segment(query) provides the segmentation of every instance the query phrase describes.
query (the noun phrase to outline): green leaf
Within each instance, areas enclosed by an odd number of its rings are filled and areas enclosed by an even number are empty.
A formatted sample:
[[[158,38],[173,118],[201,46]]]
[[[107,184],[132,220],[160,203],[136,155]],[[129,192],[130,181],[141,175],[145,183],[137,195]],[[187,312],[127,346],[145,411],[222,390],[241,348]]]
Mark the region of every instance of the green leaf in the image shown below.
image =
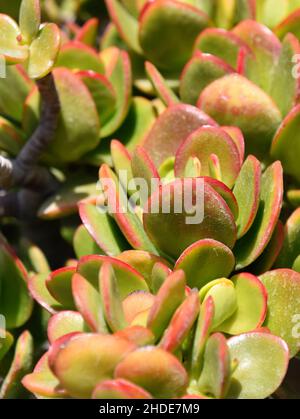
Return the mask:
[[[155,91],[157,95],[162,101],[166,106],[168,106],[179,102],[178,98],[171,88],[168,86],[167,82],[162,75],[151,62],[146,61],[145,66],[146,73],[152,84]]]
[[[264,324],[267,327],[271,330],[271,333],[281,337],[288,344],[290,351],[290,358],[294,357],[300,350],[299,334],[298,332],[299,326],[300,300],[300,274],[294,271],[287,269],[281,269],[268,272],[259,277],[266,288],[268,295],[268,315]]]
[[[4,79],[0,78],[0,108],[1,114],[7,117],[12,118],[17,121],[21,123],[22,118],[24,102],[33,87],[33,84],[28,77],[23,69],[19,64],[15,66],[7,66],[6,71],[6,76]],[[12,90],[15,91],[13,95],[11,94]]]
[[[296,105],[290,112],[283,121],[275,135],[273,141],[271,149],[271,154],[273,158],[277,158],[281,160],[285,173],[290,175],[294,177],[299,183],[300,179],[299,165],[300,149],[299,133],[300,119],[300,105]]]
[[[115,372],[115,378],[122,378],[134,383],[147,391],[155,398],[176,398],[182,396],[186,389],[188,381],[188,377],[184,368],[175,356],[161,349],[153,347],[139,349],[127,355],[117,366]]]
[[[288,363],[288,349],[286,343],[282,340],[269,334],[253,332],[231,338],[228,342],[229,351],[231,359],[237,361],[237,366],[233,373],[231,385],[226,398],[233,399],[265,399],[277,390],[281,383],[287,371]]]
[[[176,154],[175,165],[175,177],[184,177],[184,170],[191,156],[198,159],[201,167],[200,172],[201,176],[209,176],[213,178],[219,177],[218,180],[223,182],[227,187],[232,188],[239,173],[241,168],[240,157],[239,151],[235,143],[229,135],[221,129],[216,127],[202,127],[193,132],[179,147]],[[211,172],[211,164],[214,158],[217,160],[219,168],[219,176]]]
[[[263,252],[270,241],[277,224],[281,210],[283,197],[283,174],[280,162],[275,162],[266,170],[262,176],[261,185],[260,202],[256,217],[252,226],[246,235],[241,239],[237,243],[235,250],[237,264],[236,269],[239,270],[249,265],[257,259]]]
[[[230,356],[226,340],[224,336],[220,334],[213,334],[208,340],[205,348],[203,369],[198,382],[198,387],[201,393],[206,393],[212,395],[217,398],[224,398],[228,388],[231,370],[230,361]]]
[[[16,127],[10,122],[4,118],[0,117],[0,147],[1,151],[4,151],[8,153],[13,156],[16,156],[21,149],[24,144],[24,140],[23,133]]]
[[[300,54],[300,45],[298,40],[292,34],[288,34],[283,41],[281,51],[278,62],[273,73],[273,80],[270,92],[270,94],[281,111],[283,118],[287,115],[292,107],[296,104],[299,93],[299,80],[294,74],[295,63],[294,58]]]
[[[89,233],[93,238],[97,244],[107,255],[111,256],[115,256],[119,254],[124,250],[128,248],[126,241],[120,233],[117,225],[111,216],[101,211],[94,205],[86,203],[79,203],[79,214],[85,227]]]
[[[76,255],[78,259],[84,256],[94,254],[102,254],[103,252],[97,244],[89,233],[85,226],[82,223],[77,229],[73,237],[73,247]]]
[[[187,285],[192,288],[196,287],[200,289],[209,282],[217,278],[226,277],[232,272],[235,262],[232,251],[222,243],[211,239],[204,239],[193,244],[182,253],[175,265],[175,270],[182,269],[185,273],[187,281]]]
[[[183,102],[196,105],[200,94],[211,82],[235,71],[224,61],[215,56],[197,51],[188,63],[187,63],[182,72],[180,80],[180,96]]]
[[[19,21],[20,30],[24,39],[26,43],[30,44],[37,34],[38,33],[41,21],[41,17],[40,0],[21,0],[20,10]]]
[[[14,252],[5,241],[2,237],[0,240],[0,300],[1,314],[5,316],[6,322],[6,327],[10,329],[22,326],[29,318],[32,312],[33,304],[27,288],[28,275],[25,268]]]
[[[152,399],[151,395],[146,391],[140,387],[126,380],[122,379],[117,379],[113,380],[107,380],[102,382],[96,386],[93,392],[92,397],[94,399],[115,399],[120,400],[120,399],[124,400],[129,399]]]
[[[49,359],[51,368],[62,386],[73,398],[90,398],[95,387],[99,383],[108,379],[113,378],[115,368],[125,356],[135,349],[135,345],[128,341],[112,335],[92,334],[78,334],[80,335],[74,336],[65,343],[57,341],[56,345],[52,348]],[[84,371],[84,380],[81,372]]]
[[[74,302],[71,285],[73,275],[76,271],[76,267],[65,267],[59,269],[52,272],[47,280],[46,285],[50,293],[65,309],[70,310],[74,309]]]
[[[142,52],[141,48],[139,44],[138,35],[138,22],[118,0],[105,0],[108,11],[112,20],[116,26],[118,30],[120,37],[125,41],[129,48],[136,52],[141,54]],[[132,3],[130,6],[132,7]]]
[[[239,37],[235,35],[231,32],[223,29],[217,28],[209,28],[202,31],[196,40],[195,45],[195,50],[200,50],[202,53],[211,54],[220,58],[227,63],[233,68],[237,68],[238,56],[241,49],[242,48],[247,51],[250,51],[248,46]]]
[[[283,268],[291,268],[294,261],[297,256],[298,256],[300,247],[300,208],[296,209],[288,219],[285,226],[285,234],[283,246],[278,258],[276,262],[276,267]]]
[[[50,23],[42,26],[39,32],[36,37],[33,41],[30,46],[30,53],[29,60],[27,66],[27,70],[29,77],[35,79],[39,79],[46,76],[50,72],[54,66],[59,51],[61,39],[60,38],[60,29],[54,24]]]
[[[142,143],[142,145],[148,153],[153,162],[157,168],[169,157],[174,157],[179,146],[192,132],[204,125],[216,126],[216,124],[212,119],[195,107],[184,104],[179,104],[168,107],[159,117],[153,125],[152,128]]]
[[[202,239],[213,239],[223,243],[230,248],[234,246],[236,239],[236,228],[233,216],[227,205],[223,199],[209,184],[204,178],[195,178],[191,179],[178,179],[171,183],[163,185],[152,194],[145,209],[143,216],[143,222],[145,230],[156,247],[160,249],[163,253],[173,258],[178,258],[181,253],[190,245]],[[174,203],[180,204],[182,201],[182,209],[180,205],[180,212],[174,208]],[[196,204],[191,202],[191,197],[194,197]],[[155,214],[151,210],[151,208],[157,209]],[[189,199],[184,198],[183,190],[185,194]],[[162,210],[167,207],[168,213]],[[204,218],[201,217],[205,214]]]
[[[160,288],[156,296],[148,316],[147,327],[152,330],[156,338],[156,339],[160,338],[172,317],[175,311],[185,298],[185,284],[186,286],[185,276],[183,271],[178,271],[170,274],[166,279]]]
[[[28,57],[28,48],[26,45],[22,46],[18,40],[21,36],[19,28],[15,21],[8,16],[0,13],[0,55],[4,56],[5,59],[8,64],[15,64],[24,62]]]
[[[7,353],[11,347],[13,343],[14,339],[12,335],[7,331],[2,329],[0,329],[1,336],[0,341],[0,362],[2,359]]]
[[[63,67],[74,70],[88,70],[93,71],[100,74],[104,73],[104,65],[100,57],[94,49],[78,41],[71,41],[64,44],[60,49],[57,59],[56,63],[56,67]]]
[[[235,126],[241,129],[245,137],[247,154],[252,153],[264,156],[269,151],[269,147],[273,137],[282,119],[281,113],[270,97],[256,85],[246,78],[237,74],[232,74],[224,77],[213,82],[207,87],[203,91],[199,98],[198,105],[201,109],[217,121],[221,125],[225,125]]]
[[[116,110],[114,114],[102,128],[101,135],[103,137],[107,137],[114,133],[121,125],[126,118],[131,104],[132,82],[131,65],[128,54],[126,51],[117,50],[115,56],[114,65],[111,65],[106,74],[114,88],[116,93]]]
[[[28,331],[24,331],[20,336],[17,341],[16,345],[14,358],[11,365],[9,370],[2,384],[0,392],[0,399],[13,399],[20,398],[24,397],[24,389],[22,385],[21,386],[21,381],[25,374],[29,373],[32,369],[33,357],[33,339],[31,335]]]
[[[211,24],[209,18],[205,13],[198,9],[189,5],[171,0],[164,1],[158,0],[147,7],[140,17],[139,40],[142,48],[148,60],[154,63],[158,68],[165,69],[181,69],[191,55],[194,41],[196,37],[203,29]]]
[[[37,398],[61,398],[68,397],[65,392],[60,386],[59,381],[51,371],[48,364],[48,353],[45,353],[36,365],[33,372],[25,376],[22,381],[23,386],[29,391],[33,393]]]
[[[243,165],[234,186],[233,192],[238,202],[239,212],[237,220],[238,238],[240,238],[248,232],[252,225],[257,214],[259,206],[259,200],[261,184],[261,169],[260,162],[255,157],[250,155],[246,160]]]
[[[81,314],[77,312],[73,311],[61,311],[51,317],[48,323],[47,332],[48,339],[51,344],[61,337],[68,334],[76,332],[85,332],[86,326],[84,320]]]
[[[114,271],[112,266],[108,262],[103,264],[99,273],[99,285],[103,308],[106,320],[110,328],[114,332],[124,329],[127,325],[122,305],[122,302],[118,287],[117,286],[117,282]]]
[[[267,293],[265,288],[258,278],[253,275],[246,273],[241,273],[231,278],[235,289],[237,301],[237,309],[233,315],[218,327],[218,330],[230,335],[236,335],[254,330],[261,327],[265,319],[267,312]]]

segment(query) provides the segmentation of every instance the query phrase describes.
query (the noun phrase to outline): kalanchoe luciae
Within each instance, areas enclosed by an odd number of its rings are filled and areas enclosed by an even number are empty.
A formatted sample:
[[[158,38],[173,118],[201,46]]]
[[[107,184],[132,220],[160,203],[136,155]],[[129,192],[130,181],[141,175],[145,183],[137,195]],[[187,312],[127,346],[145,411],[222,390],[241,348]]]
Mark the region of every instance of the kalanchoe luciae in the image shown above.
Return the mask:
[[[131,250],[122,253],[116,258],[105,256],[84,256],[73,266],[52,272],[48,278],[30,277],[30,289],[36,299],[53,314],[48,324],[49,350],[38,363],[33,373],[26,376],[23,381],[26,388],[40,398],[59,398],[64,397],[87,398],[174,398],[182,397],[215,398],[266,398],[276,390],[286,374],[289,356],[293,356],[299,349],[296,339],[291,339],[291,313],[279,313],[278,308],[288,306],[297,311],[299,302],[300,284],[299,274],[290,270],[280,270],[268,272],[259,278],[249,273],[239,273],[230,279],[220,278],[204,284],[199,291],[187,286],[185,272],[176,265],[173,273],[166,261],[147,252]],[[280,283],[284,279],[287,289],[283,290]],[[194,277],[201,274],[194,270]],[[290,348],[286,344],[282,338],[286,338]],[[228,341],[221,332],[229,336]],[[284,329],[284,336],[278,338]]]

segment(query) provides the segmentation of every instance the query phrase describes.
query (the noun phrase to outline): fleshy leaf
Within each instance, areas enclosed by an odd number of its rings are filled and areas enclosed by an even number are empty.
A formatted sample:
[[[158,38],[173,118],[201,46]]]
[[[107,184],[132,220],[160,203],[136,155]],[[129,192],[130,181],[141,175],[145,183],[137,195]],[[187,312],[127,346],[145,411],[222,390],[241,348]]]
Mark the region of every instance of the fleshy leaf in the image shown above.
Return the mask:
[[[115,222],[112,217],[98,209],[95,205],[93,205],[86,203],[79,203],[79,213],[82,221],[85,227],[98,245],[106,254],[110,256],[114,256],[119,254],[128,247],[124,238],[120,234],[117,226]]]
[[[276,227],[281,210],[283,195],[283,177],[282,168],[280,162],[275,162],[262,174],[260,201],[258,211],[256,217],[252,226],[246,235],[242,239],[238,241],[234,252],[236,256],[237,264],[236,268],[241,269],[255,261],[262,253],[264,251],[270,240]]]
[[[78,273],[75,273],[72,278],[72,291],[75,304],[84,319],[86,323],[93,332],[105,333],[109,332],[105,321],[103,307],[101,303],[101,298],[97,284],[89,278],[84,277]]]
[[[60,383],[72,397],[79,398],[90,398],[95,387],[99,383],[113,377],[114,371],[117,364],[130,352],[135,349],[135,345],[130,342],[112,335],[90,334],[80,334],[74,336],[65,343],[57,341],[51,348],[49,358],[49,363],[52,370],[58,378]],[[82,379],[82,371],[85,371],[85,380]]]
[[[166,81],[161,74],[156,68],[153,64],[147,61],[145,65],[146,72],[152,84],[154,89],[158,96],[163,102],[166,106],[170,106],[171,105],[179,102],[179,100],[175,93],[172,90],[168,85]]]
[[[116,110],[116,94],[114,89],[112,85],[109,81],[104,75],[91,71],[84,70],[77,73],[77,74],[85,84],[89,90],[95,102],[99,117],[101,126],[105,125],[113,115]]]
[[[127,52],[119,50],[116,53],[117,56],[114,62],[114,65],[107,70],[106,75],[108,79],[114,87],[116,94],[116,110],[114,114],[104,126],[102,127],[101,134],[102,137],[106,137],[114,133],[121,125],[125,119],[128,113],[131,101],[132,80],[131,65],[129,57]]]
[[[6,71],[6,75],[5,79],[0,78],[0,106],[1,114],[8,117],[12,118],[19,122],[22,120],[23,108],[24,103],[26,98],[31,90],[33,86],[32,82],[26,74],[24,70],[19,64],[15,66],[7,66]],[[12,90],[15,91],[13,95],[11,94]]]
[[[210,21],[207,15],[197,8],[178,2],[170,0],[163,1],[159,0],[148,5],[143,11],[140,16],[139,40],[142,48],[147,58],[159,68],[166,69],[180,69],[185,63],[191,55],[193,44],[197,35],[206,27],[210,25]]]
[[[57,193],[49,197],[40,208],[38,214],[41,219],[54,219],[64,217],[76,213],[78,208],[77,207],[79,202],[84,200],[87,203],[92,203],[96,202],[99,192],[96,187],[94,180],[91,176],[86,176],[82,173],[77,174],[79,175],[73,174],[71,177],[67,178]]]
[[[27,375],[23,378],[22,383],[26,389],[34,394],[38,398],[63,398],[67,396],[64,390],[60,387],[58,379],[54,375],[51,371],[48,365],[48,353],[45,353],[36,365],[33,372]]]
[[[259,277],[266,288],[268,295],[268,315],[264,324],[264,326],[268,327],[272,333],[280,337],[286,341],[290,349],[290,358],[294,357],[300,350],[300,346],[299,337],[297,331],[297,322],[299,322],[300,304],[300,274],[294,271],[287,269],[281,269],[268,272]]]
[[[179,397],[184,394],[187,386],[187,374],[184,368],[175,356],[161,349],[153,347],[148,347],[137,350],[127,355],[118,365],[115,371],[115,378],[123,378],[143,388],[156,398],[174,398]],[[152,379],[155,375],[155,380]]]
[[[298,9],[297,9],[276,26],[274,29],[275,34],[281,39],[282,39],[289,33],[294,34],[299,40],[300,38],[299,26],[300,18],[300,10]]]
[[[185,300],[177,309],[172,318],[168,327],[164,333],[159,345],[163,349],[170,352],[176,352],[176,350],[180,348],[180,346],[183,342],[192,328],[197,318],[200,308],[200,302],[198,292],[197,290],[193,290],[188,296]]]
[[[132,50],[138,53],[142,53],[138,38],[138,22],[118,0],[105,0],[106,5],[111,18],[118,30],[118,32],[121,37]]]
[[[20,31],[18,26],[15,21],[8,16],[4,14],[0,14],[0,25],[1,29],[0,34],[0,54],[4,57],[8,64],[15,64],[24,62],[28,56],[28,47],[20,45],[18,41],[20,37]]]
[[[196,40],[195,45],[195,50],[199,50],[204,53],[211,54],[220,58],[229,64],[231,67],[236,68],[237,66],[237,62],[240,49],[243,48],[250,53],[250,50],[246,43],[243,42],[242,39],[237,36],[231,32],[218,28],[207,28],[202,32]]]
[[[285,236],[284,240],[283,247],[276,263],[276,267],[285,268],[290,268],[292,265],[296,257],[298,256],[300,247],[300,208],[297,208],[291,215],[287,221],[285,227]]]
[[[110,328],[114,332],[124,329],[127,326],[123,309],[122,302],[119,291],[117,286],[117,282],[114,271],[111,265],[106,261],[102,266],[99,275],[99,286],[105,318]]]
[[[253,152],[257,155],[267,152],[272,139],[282,119],[281,113],[270,97],[261,89],[243,76],[236,74],[232,74],[215,81],[208,86],[201,94],[198,103],[199,107],[222,125],[229,125],[236,126],[241,129],[245,137],[247,153]]]
[[[2,329],[0,329],[1,336],[0,341],[0,361],[1,361],[3,357],[4,357],[11,347],[13,343],[14,339],[12,335],[9,332]]]
[[[46,285],[49,291],[54,298],[66,309],[70,309],[70,310],[74,309],[74,302],[73,298],[71,285],[73,276],[76,271],[76,267],[64,267],[52,272],[47,280]]]
[[[270,92],[270,94],[281,111],[283,118],[287,115],[291,108],[295,105],[299,95],[300,83],[299,78],[295,77],[294,72],[295,63],[294,58],[300,55],[300,45],[298,40],[292,34],[288,34],[283,41],[281,51],[278,62],[273,73],[273,80]]]
[[[47,75],[52,69],[55,64],[56,60],[59,50],[61,41],[59,28],[53,23],[49,23],[42,26],[39,32],[36,37],[33,41],[30,46],[30,50],[29,60],[27,66],[27,71],[30,78],[34,79],[38,79],[43,77]]]
[[[76,256],[78,259],[84,256],[90,255],[93,254],[103,254],[103,252],[97,244],[89,233],[85,226],[82,223],[76,230],[73,239],[73,246]]]
[[[126,238],[133,248],[140,250],[145,250],[151,252],[149,253],[157,254],[157,252],[153,244],[152,244],[144,230],[140,220],[130,207],[125,191],[119,183],[117,177],[109,167],[105,164],[103,164],[100,169],[99,174],[100,180],[108,205],[108,209]]]
[[[143,291],[135,291],[127,296],[123,301],[122,304],[126,320],[130,325],[138,314],[144,312],[152,307],[155,298],[151,293]]]
[[[153,304],[150,310],[147,323],[147,327],[152,331],[157,339],[162,335],[173,315],[175,311],[182,302],[185,295],[185,286],[186,284],[184,272],[180,270],[169,275],[160,288],[156,296]]]
[[[94,49],[80,42],[76,41],[70,41],[62,46],[59,53],[56,64],[57,67],[63,67],[74,70],[88,70],[93,71],[100,74],[104,73],[104,66],[99,56]]]
[[[147,346],[149,345],[153,345],[155,339],[153,333],[148,329],[144,327],[140,326],[130,326],[126,328],[115,333],[115,337],[116,336],[123,338],[132,342],[138,346],[139,347]]]
[[[201,166],[201,176],[209,176],[214,177],[211,172],[209,163],[212,159],[212,155],[217,156],[220,166],[220,171],[221,181],[230,188],[233,186],[241,168],[240,163],[240,156],[238,148],[230,136],[226,132],[219,128],[213,127],[201,127],[190,135],[177,150],[175,162],[175,175],[178,177],[184,177],[184,170],[190,156],[196,157],[199,159]]]
[[[21,0],[20,10],[19,21],[20,30],[24,39],[26,43],[30,43],[36,36],[39,30],[40,25],[41,21],[41,17],[40,0]]]
[[[133,268],[129,265],[118,259],[106,256],[99,256],[94,255],[81,258],[78,263],[77,272],[85,278],[92,284],[96,287],[98,284],[98,279],[99,271],[104,262],[109,262],[112,266],[116,276],[117,281],[117,285],[121,295],[122,300],[123,299],[132,292],[140,290],[143,291],[148,291],[148,287],[146,282],[140,273]]]
[[[123,379],[116,379],[114,380],[110,380],[104,381],[95,387],[92,396],[93,399],[120,399],[124,400],[129,399],[150,399],[152,398],[150,394],[142,388],[131,382]]]
[[[193,378],[197,380],[199,377],[203,362],[203,355],[205,348],[206,343],[209,336],[211,332],[214,318],[214,304],[213,299],[210,295],[207,299],[205,299],[201,305],[200,312],[195,330],[195,334],[192,352],[191,367],[191,373]]]
[[[0,392],[0,399],[7,399],[22,398],[22,395],[24,395],[24,389],[21,384],[22,378],[32,369],[33,355],[33,339],[31,335],[28,331],[24,331],[19,337],[16,344],[14,359],[13,360],[9,370],[2,384]]]
[[[164,111],[157,120],[149,133],[143,142],[142,146],[145,148],[153,162],[157,168],[168,158],[174,156],[180,144],[195,130],[204,125],[208,125],[215,126],[216,124],[212,119],[198,109],[190,105],[179,104],[171,106]]]
[[[130,250],[122,252],[122,253],[116,258],[126,263],[132,267],[136,270],[143,276],[147,283],[151,287],[151,280],[152,276],[153,268],[156,263],[162,263],[168,266],[168,263],[162,258],[156,255],[151,254],[151,253],[139,250]]]
[[[53,314],[58,311],[63,309],[63,307],[50,293],[46,286],[46,281],[49,277],[49,273],[41,273],[39,274],[31,275],[28,282],[28,286],[30,293],[35,300],[45,309],[50,313]]]
[[[281,161],[284,168],[285,173],[294,176],[299,182],[300,180],[299,164],[300,148],[299,134],[300,118],[300,105],[296,105],[290,112],[283,121],[278,130],[273,140],[271,151],[272,158],[279,158]]]
[[[10,247],[1,236],[0,241],[0,300],[1,314],[5,316],[6,322],[6,327],[10,329],[22,326],[29,318],[32,312],[33,304],[27,288],[28,275],[24,266]]]
[[[77,312],[73,311],[61,311],[51,317],[48,323],[47,333],[48,339],[51,344],[56,340],[65,335],[76,332],[85,332],[85,323],[83,318],[81,314]]]
[[[259,201],[261,182],[261,169],[260,162],[255,157],[250,155],[246,160],[243,165],[234,186],[233,192],[237,200],[239,209],[239,214],[237,219],[238,237],[239,239],[248,232],[252,225],[257,214],[259,206]]]
[[[4,118],[0,116],[0,147],[1,151],[6,151],[9,155],[16,156],[21,149],[24,144],[24,138],[22,132],[17,129],[13,124]]]
[[[203,368],[198,383],[198,387],[201,392],[210,394],[219,399],[225,397],[228,388],[231,370],[230,363],[230,356],[226,340],[224,336],[218,333],[212,335],[207,342],[204,355]]]
[[[94,46],[96,42],[98,34],[99,28],[99,20],[96,18],[90,18],[79,30],[76,34],[75,38],[76,40],[89,46]]]
[[[171,273],[172,272],[169,267],[164,264],[160,262],[157,262],[153,267],[151,275],[151,283],[154,294],[158,294],[157,293],[167,278]]]
[[[82,81],[71,71],[65,68],[55,68],[53,71],[55,82],[59,97],[61,109],[58,126],[55,136],[48,148],[45,158],[48,161],[54,162],[54,165],[74,161],[78,161],[82,155],[95,148],[100,143],[99,134],[100,127],[98,115],[95,104],[88,90]],[[40,116],[40,98],[36,87],[31,93],[25,106],[23,118],[23,128],[29,136],[38,124]],[[81,109],[81,117],[78,119],[78,109]]]
[[[272,81],[270,74],[270,70],[272,71],[277,63],[280,54],[281,48],[280,42],[274,33],[263,25],[253,20],[247,20],[242,22],[233,29],[232,33],[240,37],[250,48],[254,55],[248,55],[246,59],[245,72],[246,77],[252,81],[265,91],[270,92]]]
[[[184,251],[176,262],[175,270],[182,269],[185,273],[187,281],[187,285],[192,288],[196,287],[199,289],[206,284],[215,278],[226,277],[232,272],[235,262],[233,253],[229,248],[222,243],[211,239],[204,239],[193,244]]]
[[[269,334],[255,332],[237,336],[229,339],[228,344],[231,359],[237,359],[237,366],[233,373],[231,385],[226,398],[249,399],[264,399],[271,395],[280,385],[286,373],[288,365],[288,356],[289,352],[286,343],[281,339]]]
[[[209,54],[205,54],[197,51],[188,63],[187,63],[182,72],[180,80],[180,96],[183,102],[196,105],[200,94],[210,83],[234,71],[226,62],[215,56]]]
[[[213,330],[217,331],[222,323],[228,319],[236,312],[238,304],[237,303],[237,295],[234,286],[233,282],[225,279],[221,279],[213,281],[210,283],[200,291],[200,299],[202,300],[204,294],[205,294],[204,301],[211,297],[212,297],[214,304],[214,316],[212,326],[211,326]]]
[[[236,228],[232,214],[224,200],[204,179],[198,178],[192,179],[179,179],[167,185],[160,186],[158,190],[151,195],[148,202],[147,208],[150,212],[145,211],[143,215],[144,227],[152,241],[163,253],[177,259],[186,248],[200,239],[210,238],[222,242],[232,249],[236,240]],[[185,204],[180,213],[175,213],[174,202]],[[150,208],[156,208],[158,213],[151,213]],[[170,208],[169,213],[164,213],[163,208]],[[189,199],[183,199],[183,190],[185,195]],[[195,199],[194,203],[188,201]],[[201,218],[205,213],[205,219]]]
[[[218,330],[230,335],[236,335],[248,332],[261,327],[265,319],[267,312],[267,293],[265,288],[258,278],[253,275],[246,273],[242,273],[230,278],[234,285],[237,299],[237,309],[233,315],[226,321],[219,326]]]

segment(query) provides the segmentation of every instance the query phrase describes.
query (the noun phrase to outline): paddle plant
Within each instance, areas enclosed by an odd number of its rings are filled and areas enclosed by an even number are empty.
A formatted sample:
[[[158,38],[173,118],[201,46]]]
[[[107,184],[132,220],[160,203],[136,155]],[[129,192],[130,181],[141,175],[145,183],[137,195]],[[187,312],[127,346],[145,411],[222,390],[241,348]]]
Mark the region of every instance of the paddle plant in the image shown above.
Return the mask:
[[[192,253],[205,248],[212,265],[219,265],[222,253],[221,244],[212,240],[206,240],[184,253],[173,267],[161,257],[139,250],[125,251],[116,257],[93,255],[81,257],[74,265],[54,271],[47,277],[31,276],[29,286],[32,294],[52,315],[48,324],[49,349],[42,357],[31,374],[23,378],[23,385],[38,398],[208,398],[266,398],[278,389],[285,375],[289,361],[299,350],[299,341],[293,333],[295,312],[299,311],[300,274],[287,269],[269,271],[259,277],[243,272],[231,276],[212,280],[204,271],[202,258]],[[197,284],[200,289],[190,288]]]
[[[111,149],[114,171],[105,163],[100,167],[100,196],[96,206],[85,202],[79,203],[79,212],[83,223],[74,235],[74,247],[79,260],[50,274],[30,276],[29,287],[32,296],[53,315],[48,325],[50,348],[37,365],[33,373],[24,378],[23,384],[38,397],[114,398],[176,398],[180,397],[221,398],[266,398],[276,391],[285,376],[289,360],[299,352],[298,320],[300,295],[300,275],[288,268],[271,270],[281,249],[284,238],[283,227],[279,219],[283,197],[283,177],[281,164],[277,161],[263,170],[259,161],[251,155],[244,159],[244,138],[237,127],[221,127],[195,106],[178,104],[169,106],[159,117],[142,144],[130,154],[120,142],[112,140]],[[188,222],[202,202],[197,200],[197,187],[201,187],[204,219],[192,225]],[[184,201],[183,186],[194,199],[178,213],[173,210],[173,203]],[[142,193],[141,180],[152,186],[153,178],[155,189],[148,194]],[[168,211],[163,212],[163,203],[169,199],[171,204]],[[115,202],[114,212],[109,212],[109,202]]]

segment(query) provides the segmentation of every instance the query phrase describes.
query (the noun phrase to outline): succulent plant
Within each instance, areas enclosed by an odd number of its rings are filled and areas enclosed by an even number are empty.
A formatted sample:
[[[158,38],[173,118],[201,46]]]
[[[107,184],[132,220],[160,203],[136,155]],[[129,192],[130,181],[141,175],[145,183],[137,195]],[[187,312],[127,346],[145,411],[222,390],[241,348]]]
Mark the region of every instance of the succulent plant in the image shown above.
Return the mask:
[[[238,273],[230,279],[222,278],[204,283],[200,290],[187,286],[191,271],[194,267],[193,276],[201,277],[191,259],[175,265],[175,271],[171,270],[166,261],[145,251],[130,250],[122,253],[116,258],[96,255],[84,256],[75,265],[52,272],[47,279],[36,276],[30,278],[30,290],[37,300],[53,314],[48,324],[49,349],[37,364],[32,374],[27,375],[23,380],[25,387],[39,398],[176,398],[180,397],[217,398],[265,398],[272,394],[280,385],[286,373],[289,360],[299,349],[299,343],[292,336],[291,312],[287,312],[282,308],[288,305],[295,311],[299,305],[300,275],[288,269],[269,271],[259,278],[249,273]],[[281,288],[281,281],[285,281],[286,289]]]
[[[67,1],[29,0],[0,2],[0,73],[0,125],[0,214],[1,218],[0,261],[0,398],[122,398],[232,399],[299,397],[299,381],[296,376],[299,367],[300,277],[300,229],[299,114],[300,1],[250,0],[106,0],[99,4],[93,0]],[[56,23],[41,23],[41,16]]]

